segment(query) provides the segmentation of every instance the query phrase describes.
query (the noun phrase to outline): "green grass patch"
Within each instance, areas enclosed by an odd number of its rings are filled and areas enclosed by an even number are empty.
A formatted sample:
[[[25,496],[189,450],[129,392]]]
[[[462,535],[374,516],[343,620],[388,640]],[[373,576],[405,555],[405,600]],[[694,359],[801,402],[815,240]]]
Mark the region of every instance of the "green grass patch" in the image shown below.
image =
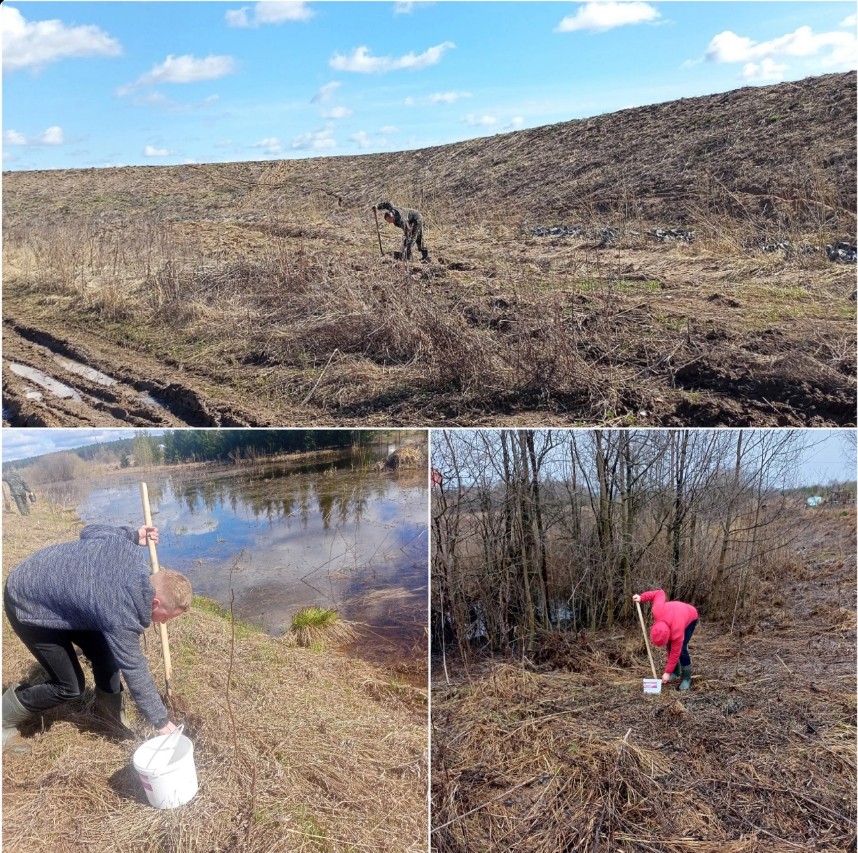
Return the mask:
[[[319,652],[323,651],[327,643],[346,644],[355,639],[356,633],[353,627],[342,619],[336,611],[312,606],[301,609],[292,617],[289,632],[295,636],[298,645]]]
[[[306,628],[325,628],[330,626],[338,621],[339,617],[336,611],[315,607],[307,607],[295,614],[292,618],[290,627],[294,630],[298,630]]]

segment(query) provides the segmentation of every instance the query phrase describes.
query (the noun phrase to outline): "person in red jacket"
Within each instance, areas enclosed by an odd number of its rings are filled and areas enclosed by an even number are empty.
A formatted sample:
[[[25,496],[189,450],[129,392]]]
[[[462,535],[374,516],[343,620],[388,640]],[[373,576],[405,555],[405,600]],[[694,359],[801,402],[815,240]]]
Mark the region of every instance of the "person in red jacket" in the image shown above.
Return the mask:
[[[650,631],[650,637],[654,645],[660,647],[668,645],[668,654],[662,681],[666,683],[681,678],[679,689],[683,691],[690,689],[692,672],[691,659],[688,650],[689,642],[698,622],[698,611],[692,605],[679,601],[666,601],[664,590],[653,590],[633,595],[633,601],[644,602],[652,601],[652,610],[654,621]]]

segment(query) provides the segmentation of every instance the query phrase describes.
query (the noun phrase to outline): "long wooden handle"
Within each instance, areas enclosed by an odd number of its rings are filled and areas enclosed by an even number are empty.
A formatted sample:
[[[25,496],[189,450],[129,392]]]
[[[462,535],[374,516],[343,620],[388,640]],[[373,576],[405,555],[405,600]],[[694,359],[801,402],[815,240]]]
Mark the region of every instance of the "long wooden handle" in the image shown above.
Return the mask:
[[[374,205],[373,210],[374,216],[377,229],[377,233],[380,251],[382,256],[384,256],[384,250],[383,252],[382,242],[380,234],[380,227],[378,219],[377,210]]]
[[[646,645],[647,651],[653,674],[653,678],[657,679],[658,678],[649,642],[649,638],[646,629],[645,623],[639,601],[636,601],[637,610]]]
[[[167,696],[171,696],[171,686],[172,668],[167,627],[165,623],[159,623],[159,630],[162,647],[165,675],[165,691]],[[140,485],[144,514],[144,519],[146,526],[153,526],[147,484],[141,481]],[[155,543],[147,536],[147,541],[152,569],[152,575],[160,571]]]

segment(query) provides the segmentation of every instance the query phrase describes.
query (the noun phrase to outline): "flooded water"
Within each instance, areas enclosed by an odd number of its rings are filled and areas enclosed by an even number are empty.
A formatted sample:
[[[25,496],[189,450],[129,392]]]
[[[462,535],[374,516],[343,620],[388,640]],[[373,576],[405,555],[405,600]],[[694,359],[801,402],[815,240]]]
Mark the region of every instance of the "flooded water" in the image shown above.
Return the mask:
[[[54,379],[36,368],[16,363],[9,363],[10,370],[17,375],[47,390],[52,394],[62,399],[71,399],[78,403],[82,401],[80,394],[72,388]]]
[[[362,624],[361,638],[349,652],[379,662],[425,660],[428,582],[427,489],[425,469],[398,473],[353,470],[354,458],[349,454],[310,465],[276,464],[222,468],[190,468],[125,475],[90,484],[78,499],[78,512],[83,521],[138,526],[144,523],[139,481],[147,482],[154,523],[159,529],[158,559],[162,566],[188,574],[195,591],[228,607],[233,600],[236,615],[276,635],[288,629],[292,614],[309,604],[337,610],[343,618]]]

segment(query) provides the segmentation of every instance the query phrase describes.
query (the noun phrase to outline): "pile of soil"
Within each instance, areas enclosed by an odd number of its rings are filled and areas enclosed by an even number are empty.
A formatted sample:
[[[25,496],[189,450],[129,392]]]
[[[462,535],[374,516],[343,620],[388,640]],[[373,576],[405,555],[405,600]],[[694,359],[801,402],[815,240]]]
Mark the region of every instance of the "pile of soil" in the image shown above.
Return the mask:
[[[718,850],[739,853],[856,849],[855,512],[830,510],[821,516],[815,540],[805,541],[803,559],[769,580],[768,601],[754,624],[735,627],[701,621],[690,645],[695,674],[691,691],[682,693],[671,687],[658,696],[643,695],[641,679],[651,676],[641,633],[637,627],[588,635],[554,634],[534,662],[484,662],[447,685],[439,672],[433,678],[432,840],[437,853],[514,850],[523,853],[656,851],[666,853]]]
[[[169,623],[176,723],[182,723],[194,744],[199,791],[190,803],[172,811],[151,808],[131,763],[134,749],[156,733],[137,717],[133,740],[112,738],[92,712],[91,683],[81,700],[33,718],[22,730],[33,751],[29,756],[11,754],[3,757],[3,849],[9,853],[68,853],[83,851],[218,853],[259,853],[362,850],[426,852],[426,692],[397,684],[383,669],[329,652],[320,654],[239,624],[235,626],[196,600],[190,612]],[[80,523],[40,502],[29,517],[5,514],[3,521],[3,576],[26,555],[43,546],[76,538]],[[40,669],[3,619],[3,683],[40,677]],[[164,683],[158,632],[151,628],[145,635],[145,649],[156,683]]]

